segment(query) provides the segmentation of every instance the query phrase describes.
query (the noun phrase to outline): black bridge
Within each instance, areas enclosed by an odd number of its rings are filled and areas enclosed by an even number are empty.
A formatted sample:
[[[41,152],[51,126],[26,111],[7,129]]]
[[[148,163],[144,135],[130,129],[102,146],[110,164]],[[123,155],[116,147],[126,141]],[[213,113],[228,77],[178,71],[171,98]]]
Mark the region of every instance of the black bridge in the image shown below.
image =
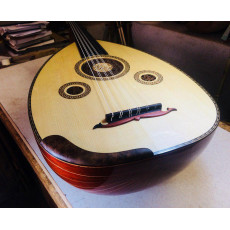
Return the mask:
[[[167,108],[167,110],[166,111],[162,111],[162,106],[161,102],[156,104],[141,107],[137,107],[132,109],[124,110],[118,112],[106,114],[105,116],[105,120],[100,123],[95,125],[92,129],[103,128],[110,128],[118,126],[129,122],[134,120],[138,121],[142,118],[150,118],[162,116],[174,111],[178,110],[174,108]]]
[[[162,108],[162,104],[160,103],[156,103],[158,104],[154,104],[146,106],[138,107],[126,110],[123,110],[118,112],[110,113],[105,115],[106,122],[110,123],[115,122],[128,118],[143,114],[152,112],[161,110]]]

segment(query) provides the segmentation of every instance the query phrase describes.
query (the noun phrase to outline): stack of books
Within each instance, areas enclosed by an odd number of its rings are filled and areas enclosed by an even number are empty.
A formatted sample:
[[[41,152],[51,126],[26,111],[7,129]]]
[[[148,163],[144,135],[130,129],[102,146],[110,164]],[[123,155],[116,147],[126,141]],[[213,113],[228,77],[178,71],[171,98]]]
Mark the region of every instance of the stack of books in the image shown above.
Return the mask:
[[[54,43],[54,39],[51,37],[52,33],[51,31],[47,29],[47,24],[48,26],[49,22],[39,21],[37,22],[33,22],[29,23],[6,26],[0,27],[0,34],[3,38],[6,44],[9,48],[9,52],[8,53],[12,56],[23,54],[28,52],[37,50],[42,47],[45,47],[50,44]]]

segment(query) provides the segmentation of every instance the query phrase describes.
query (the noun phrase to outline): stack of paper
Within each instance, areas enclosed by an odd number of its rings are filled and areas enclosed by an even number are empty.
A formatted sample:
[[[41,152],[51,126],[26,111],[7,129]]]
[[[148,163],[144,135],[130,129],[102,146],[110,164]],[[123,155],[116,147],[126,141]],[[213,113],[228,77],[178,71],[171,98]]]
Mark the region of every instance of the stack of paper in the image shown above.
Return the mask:
[[[22,24],[0,27],[0,35],[4,38],[5,42],[10,49],[14,53],[22,54],[23,53],[38,49],[40,47],[45,46],[49,44],[54,43],[54,39],[51,37],[52,33],[51,31],[47,29],[48,22],[40,21],[37,22],[33,22],[24,24]]]

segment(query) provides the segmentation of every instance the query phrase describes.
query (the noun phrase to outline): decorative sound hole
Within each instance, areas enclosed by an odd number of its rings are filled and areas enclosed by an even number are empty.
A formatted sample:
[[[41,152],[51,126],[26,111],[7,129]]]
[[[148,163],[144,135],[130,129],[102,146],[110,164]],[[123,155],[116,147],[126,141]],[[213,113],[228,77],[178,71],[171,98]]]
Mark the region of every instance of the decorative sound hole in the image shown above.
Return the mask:
[[[90,93],[91,89],[89,85],[85,83],[79,82],[71,82],[64,85],[59,88],[59,94],[63,97],[69,99],[78,99],[86,96]]]
[[[81,87],[77,86],[72,86],[74,87],[70,87],[65,91],[69,94],[72,95],[79,95],[80,94],[85,90]]]
[[[118,78],[123,76],[129,71],[130,67],[128,63],[124,60],[120,58],[107,55],[104,55],[100,56],[94,56],[90,58],[80,60],[75,66],[75,70],[80,76],[93,80],[100,80],[98,81],[105,80],[110,80]]]
[[[160,83],[163,79],[163,76],[160,74],[154,71],[146,70],[145,70],[137,72],[134,76],[134,79],[138,82],[143,84],[152,85]]]
[[[156,77],[150,74],[144,74],[146,75],[142,75],[141,78],[142,80],[147,81],[152,81],[156,79]]]

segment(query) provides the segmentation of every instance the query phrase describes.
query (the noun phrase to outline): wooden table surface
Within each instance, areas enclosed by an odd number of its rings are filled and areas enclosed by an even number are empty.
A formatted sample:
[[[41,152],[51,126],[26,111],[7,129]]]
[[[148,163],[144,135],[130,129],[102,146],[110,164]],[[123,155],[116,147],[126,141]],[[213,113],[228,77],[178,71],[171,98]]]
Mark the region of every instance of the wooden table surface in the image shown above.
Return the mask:
[[[229,165],[230,159],[230,133],[218,127],[210,143],[200,156],[185,169],[170,179],[160,184],[153,187],[136,193],[117,196],[108,196],[91,194],[76,188],[70,185],[56,175],[49,167],[42,156],[34,138],[32,130],[30,126],[27,110],[27,98],[30,85],[36,73],[40,67],[49,57],[44,57],[39,59],[0,70],[0,117],[3,122],[12,135],[35,172],[55,203],[59,207],[230,207],[230,180],[229,182],[230,169]]]

